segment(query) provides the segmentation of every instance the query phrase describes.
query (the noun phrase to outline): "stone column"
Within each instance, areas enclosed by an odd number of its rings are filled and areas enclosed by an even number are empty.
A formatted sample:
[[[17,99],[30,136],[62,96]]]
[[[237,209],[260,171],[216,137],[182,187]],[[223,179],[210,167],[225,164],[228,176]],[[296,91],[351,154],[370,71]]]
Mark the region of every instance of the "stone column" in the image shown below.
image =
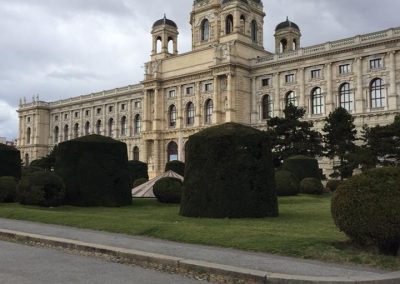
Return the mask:
[[[306,99],[305,92],[305,72],[304,68],[300,68],[299,71],[299,78],[298,78],[300,82],[299,83],[300,87],[299,102],[299,107],[304,107],[307,111],[309,115],[311,114],[308,103]]]
[[[255,123],[257,122],[259,117],[257,109],[257,90],[256,86],[257,78],[255,77],[254,76],[251,80],[251,109],[250,120],[250,124]]]
[[[90,110],[90,125],[89,134],[91,134],[96,133],[97,135],[96,131],[96,127],[97,121],[94,120],[94,113],[96,109],[97,108],[93,107]]]
[[[281,107],[280,88],[280,75],[279,73],[275,73],[273,76],[275,93],[274,102],[274,116],[281,116]]]
[[[157,175],[160,171],[160,162],[162,154],[160,151],[160,140],[156,139],[155,141],[154,139],[154,144],[152,156],[153,158],[154,170],[156,174]]]
[[[236,119],[234,117],[235,107],[235,96],[234,91],[235,93],[234,84],[234,79],[232,74],[230,72],[227,76],[227,90],[228,104],[226,112],[226,122],[232,122]]]
[[[143,128],[144,132],[146,132],[151,131],[150,126],[150,113],[151,109],[150,104],[151,106],[150,92],[149,90],[145,90],[144,92],[143,103]]]
[[[397,110],[398,108],[399,99],[396,90],[397,90],[396,85],[396,58],[395,60],[396,51],[393,51],[389,52],[389,60],[390,80],[389,90],[388,103],[388,107],[386,107],[390,110]]]
[[[153,131],[161,130],[160,125],[161,127],[161,123],[160,112],[162,100],[160,97],[160,93],[158,88],[157,87],[154,91],[154,112],[153,127]]]
[[[326,102],[325,112],[327,115],[332,112],[333,112],[335,103],[334,100],[333,90],[332,85],[332,63],[328,63],[327,65],[326,63],[326,72],[327,76],[326,80],[327,82],[327,86],[325,98]]]
[[[355,94],[355,108],[354,112],[360,114],[364,112],[365,104],[365,102],[363,96],[363,84],[362,77],[363,79],[362,64],[362,57],[360,57],[356,59],[357,61],[357,87]]]
[[[177,88],[177,99],[178,97],[177,104],[177,127],[178,129],[182,129],[184,124],[183,123],[184,116],[183,105],[182,91],[182,87],[180,84]],[[166,122],[169,123],[169,122],[170,121]]]
[[[214,124],[216,124],[220,123],[221,119],[221,111],[222,113],[221,106],[221,94],[218,92],[220,91],[219,80],[218,76],[215,76],[214,78],[213,89],[213,120]],[[204,116],[206,115],[204,106],[203,105],[203,110]]]
[[[197,127],[201,126],[203,124],[201,120],[201,87],[200,82],[196,82],[195,85],[195,119],[194,126]]]

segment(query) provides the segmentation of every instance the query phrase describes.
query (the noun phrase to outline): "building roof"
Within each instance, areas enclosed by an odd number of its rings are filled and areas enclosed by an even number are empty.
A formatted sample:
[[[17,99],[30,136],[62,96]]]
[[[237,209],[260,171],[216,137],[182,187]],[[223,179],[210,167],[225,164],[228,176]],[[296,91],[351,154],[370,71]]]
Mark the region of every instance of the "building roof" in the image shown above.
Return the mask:
[[[296,29],[300,31],[300,29],[298,25],[293,22],[291,22],[288,18],[288,16],[286,20],[286,21],[283,22],[277,25],[276,29],[275,29],[276,31],[287,28],[291,28],[289,27]]]
[[[164,25],[167,25],[177,28],[177,26],[175,22],[169,19],[167,19],[165,14],[164,13],[164,18],[158,20],[153,24],[153,28]]]
[[[262,4],[262,1],[260,0],[240,0],[240,1],[245,3],[248,4],[249,2],[250,1],[251,1],[258,4]],[[223,4],[225,4],[234,1],[232,0],[223,0],[222,3]],[[201,0],[197,0],[197,2],[203,1]]]

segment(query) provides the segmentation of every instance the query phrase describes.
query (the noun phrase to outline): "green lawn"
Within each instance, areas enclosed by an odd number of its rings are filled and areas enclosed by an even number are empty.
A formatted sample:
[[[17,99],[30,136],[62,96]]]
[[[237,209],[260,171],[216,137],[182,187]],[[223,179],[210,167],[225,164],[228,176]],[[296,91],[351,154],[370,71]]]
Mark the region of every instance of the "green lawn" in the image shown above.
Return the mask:
[[[15,204],[0,204],[0,217],[71,226],[126,234],[147,236],[183,242],[212,245],[226,247],[313,259],[319,259],[334,262],[360,264],[392,270],[400,270],[400,258],[382,256],[378,255],[374,249],[363,249],[357,248],[348,243],[344,234],[338,231],[334,225],[330,213],[330,195],[320,197],[306,196],[280,198],[280,218],[250,219],[206,219],[186,218],[178,215],[179,205],[161,205],[157,201],[145,199],[141,200],[135,199],[132,206],[120,208],[80,208],[67,206],[59,208],[46,209]]]

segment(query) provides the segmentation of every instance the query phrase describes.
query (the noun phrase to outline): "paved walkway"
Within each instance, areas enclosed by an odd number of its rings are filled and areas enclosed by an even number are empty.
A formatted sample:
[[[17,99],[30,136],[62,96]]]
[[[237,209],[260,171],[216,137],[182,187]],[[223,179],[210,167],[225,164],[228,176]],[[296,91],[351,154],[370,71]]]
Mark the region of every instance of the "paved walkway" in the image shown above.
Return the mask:
[[[383,271],[354,266],[335,264],[278,256],[269,254],[248,252],[232,249],[219,248],[199,245],[186,244],[143,237],[139,237],[67,227],[54,225],[49,225],[23,221],[17,221],[0,218],[0,229],[5,229],[28,233],[79,241],[89,243],[160,254],[170,256],[219,264],[274,273],[290,275],[297,275],[321,277],[332,277],[367,278],[376,279],[384,276],[393,275],[398,275],[398,273],[388,273]]]

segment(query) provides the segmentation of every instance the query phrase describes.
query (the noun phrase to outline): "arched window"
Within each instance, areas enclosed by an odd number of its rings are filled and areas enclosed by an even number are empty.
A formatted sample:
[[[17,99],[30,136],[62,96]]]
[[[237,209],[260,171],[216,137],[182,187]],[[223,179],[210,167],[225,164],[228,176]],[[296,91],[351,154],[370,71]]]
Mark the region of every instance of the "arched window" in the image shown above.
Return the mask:
[[[74,126],[74,138],[78,138],[79,136],[79,125],[77,122]]]
[[[285,52],[287,49],[287,47],[288,43],[286,39],[282,39],[280,42],[280,47],[281,53]]]
[[[209,39],[210,30],[209,27],[209,21],[206,19],[204,19],[201,25],[201,40],[204,41],[208,41]]]
[[[89,135],[90,133],[90,122],[86,122],[85,127],[85,135]]]
[[[169,127],[173,128],[176,127],[176,123],[177,113],[175,105],[171,105],[169,108],[168,115]]]
[[[270,95],[264,95],[262,98],[262,119],[267,119],[271,118],[272,114],[272,101]]]
[[[69,127],[70,126],[66,125],[64,127],[64,141],[67,141],[69,138]]]
[[[189,125],[193,125],[194,123],[195,115],[195,111],[194,104],[191,102],[190,101],[187,105],[186,110],[186,124]]]
[[[121,119],[121,131],[120,129],[121,136],[126,136],[127,132],[127,129],[126,116],[123,116]]]
[[[298,46],[297,41],[295,38],[293,41],[293,50],[297,50]]]
[[[59,141],[59,128],[57,125],[54,130],[54,143],[58,143]]]
[[[97,135],[101,135],[101,133],[102,121],[100,120],[98,120],[96,124],[96,133]]]
[[[162,39],[161,37],[157,37],[156,42],[156,53],[160,53],[162,50]]]
[[[208,99],[205,104],[205,122],[206,124],[210,124],[212,123],[213,109],[213,101],[210,99]]]
[[[312,110],[312,114],[319,115],[317,114],[322,114],[324,111],[324,98],[322,93],[321,88],[317,87],[312,91],[311,96]]]
[[[350,88],[350,84],[348,83],[343,83],[339,89],[339,104],[340,106],[348,111],[352,111],[353,109],[353,96]]]
[[[31,144],[31,129],[32,128],[28,127],[26,133],[26,144]]]
[[[24,161],[24,164],[26,167],[29,166],[30,162],[30,158],[28,153],[26,153],[24,159],[25,157]]]
[[[138,161],[139,161],[140,156],[139,147],[135,146],[133,149],[133,160]]]
[[[226,18],[226,24],[225,22],[226,27],[225,28],[226,34],[229,34],[233,32],[233,17],[232,15],[228,15]]]
[[[286,94],[286,106],[293,105],[293,106],[297,106],[297,99],[294,91],[291,91]]]
[[[168,162],[178,160],[178,145],[174,142],[173,141],[168,144],[167,149]]]
[[[257,23],[254,19],[251,23],[251,37],[253,42],[257,42],[257,34],[258,32]]]
[[[110,118],[108,122],[108,135],[109,137],[113,137],[113,128],[114,122],[113,118]]]
[[[371,108],[381,108],[385,107],[385,100],[384,83],[382,79],[378,78],[372,81],[370,85],[370,100]]]
[[[135,135],[139,135],[141,132],[141,118],[139,114],[137,114],[134,119],[134,133]]]
[[[243,15],[241,15],[240,20],[240,31],[243,35],[244,34],[246,30],[245,27],[246,23],[245,16]]]
[[[167,47],[168,49],[168,53],[173,54],[174,52],[174,41],[172,37],[169,37],[168,39],[168,43]]]

